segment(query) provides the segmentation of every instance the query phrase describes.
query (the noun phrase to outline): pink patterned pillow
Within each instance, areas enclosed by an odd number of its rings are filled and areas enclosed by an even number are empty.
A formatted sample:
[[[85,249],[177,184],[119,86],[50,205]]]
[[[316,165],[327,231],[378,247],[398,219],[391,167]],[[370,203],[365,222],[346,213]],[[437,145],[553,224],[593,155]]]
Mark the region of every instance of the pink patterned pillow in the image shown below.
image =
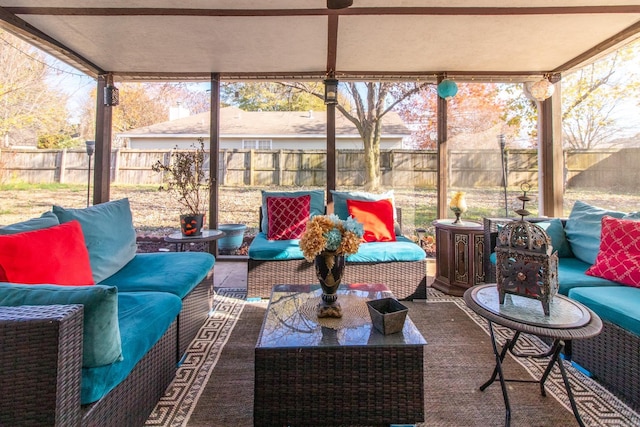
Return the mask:
[[[306,224],[310,216],[310,194],[298,197],[267,197],[268,232],[267,237],[270,240],[282,240],[299,239],[305,231]]]
[[[602,222],[600,250],[595,262],[585,273],[589,275],[603,278],[623,284],[640,288],[640,221],[620,219],[604,216]]]

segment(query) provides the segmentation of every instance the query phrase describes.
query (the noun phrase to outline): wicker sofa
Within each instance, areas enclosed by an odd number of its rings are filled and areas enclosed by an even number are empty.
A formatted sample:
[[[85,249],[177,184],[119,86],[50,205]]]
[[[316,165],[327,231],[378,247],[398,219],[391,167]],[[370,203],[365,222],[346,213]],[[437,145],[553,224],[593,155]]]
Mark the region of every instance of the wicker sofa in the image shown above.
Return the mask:
[[[371,245],[385,245],[385,249],[381,249],[380,259],[384,259],[382,252],[393,252],[395,243],[399,250],[405,245],[412,245],[416,251],[421,251],[420,259],[409,261],[399,261],[385,262],[375,259],[370,259],[365,262],[353,261],[353,256],[346,258],[347,266],[342,281],[346,283],[381,283],[387,285],[397,299],[426,299],[426,276],[427,264],[426,253],[418,246],[400,234],[402,219],[402,212],[400,208],[396,208],[396,233],[398,237],[398,242],[382,243],[377,242],[369,243],[362,243],[360,251],[373,248]],[[261,256],[255,257],[255,239],[249,249],[249,257],[247,267],[247,298],[269,298],[274,284],[317,284],[318,280],[316,276],[313,263],[306,261],[301,254],[296,259],[265,259]],[[298,240],[287,241],[293,248],[298,249]],[[261,232],[262,236],[263,213],[261,208],[260,215]]]
[[[560,256],[558,266],[559,292],[586,305],[600,316],[603,322],[603,330],[598,336],[588,339],[574,341],[570,347],[572,360],[586,370],[597,380],[626,403],[636,410],[640,409],[640,338],[638,326],[640,322],[637,306],[640,301],[640,288],[623,285],[614,281],[585,274],[591,263],[578,259],[573,253],[576,249],[577,242],[568,237],[567,240],[572,251],[570,256]],[[494,251],[499,224],[503,224],[513,219],[495,218],[484,218],[485,246],[485,275],[487,283],[494,283],[496,273],[495,262],[491,255]],[[599,215],[588,214],[585,218],[584,211],[597,212],[599,208],[590,207],[577,201],[578,209],[574,208],[569,218],[560,220],[563,231],[567,231],[567,224],[571,220],[586,218],[584,228],[591,229],[591,233],[600,233],[599,223],[594,223]],[[613,214],[620,218],[637,219],[637,213],[627,214],[602,210],[603,215]],[[546,223],[554,219],[546,218],[527,218],[530,222]],[[556,247],[553,233],[549,233],[552,238],[552,244]]]
[[[76,286],[0,283],[0,382],[3,392],[0,398],[0,425],[113,426],[134,426],[143,424],[173,378],[179,361],[209,313],[212,305],[214,257],[207,253],[134,253],[132,258],[115,272],[89,286]],[[105,304],[115,303],[115,324],[99,323],[106,328],[98,330],[98,341],[117,330],[122,357],[107,365],[87,366],[87,348],[95,345],[89,336],[95,328],[86,329],[88,322],[96,322],[96,313],[102,313]],[[86,214],[101,215],[113,208],[128,210],[128,202],[115,201],[82,210],[56,211],[60,223],[64,224],[67,214],[80,218],[90,256],[92,251],[92,231],[82,217]],[[27,238],[24,226],[27,222],[0,228],[0,237]],[[42,223],[42,218],[33,219],[25,228],[46,231],[57,227],[48,222],[53,218],[50,212],[42,215],[48,220]],[[96,300],[86,295],[108,293],[110,299]],[[117,248],[109,248],[113,257],[117,257]]]

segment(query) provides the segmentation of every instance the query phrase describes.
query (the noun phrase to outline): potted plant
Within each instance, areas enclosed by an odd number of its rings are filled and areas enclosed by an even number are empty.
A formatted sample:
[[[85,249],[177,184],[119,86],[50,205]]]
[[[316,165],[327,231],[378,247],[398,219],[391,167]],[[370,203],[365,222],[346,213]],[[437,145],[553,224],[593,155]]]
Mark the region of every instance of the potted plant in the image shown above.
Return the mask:
[[[202,235],[205,213],[208,208],[210,190],[213,180],[204,168],[205,154],[204,142],[203,138],[198,138],[198,145],[192,145],[192,150],[176,150],[171,153],[169,164],[166,164],[159,160],[151,166],[153,171],[163,174],[163,184],[167,184],[168,191],[175,197],[181,208],[180,223],[183,236],[190,237]]]

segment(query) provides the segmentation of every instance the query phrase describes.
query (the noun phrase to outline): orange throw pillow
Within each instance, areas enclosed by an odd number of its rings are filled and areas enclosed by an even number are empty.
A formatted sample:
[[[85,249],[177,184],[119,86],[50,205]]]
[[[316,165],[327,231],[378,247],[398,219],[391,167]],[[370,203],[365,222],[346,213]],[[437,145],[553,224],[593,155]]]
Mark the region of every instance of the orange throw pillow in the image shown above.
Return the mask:
[[[5,282],[27,284],[48,284],[73,286],[94,285],[89,256],[81,226],[77,219],[63,224],[44,229],[0,236],[0,282]]]
[[[394,226],[393,211],[394,209],[391,199],[385,199],[377,201],[364,201],[347,199],[347,208],[350,215],[364,225],[364,230],[363,240],[366,242],[381,242],[396,241],[396,236]]]

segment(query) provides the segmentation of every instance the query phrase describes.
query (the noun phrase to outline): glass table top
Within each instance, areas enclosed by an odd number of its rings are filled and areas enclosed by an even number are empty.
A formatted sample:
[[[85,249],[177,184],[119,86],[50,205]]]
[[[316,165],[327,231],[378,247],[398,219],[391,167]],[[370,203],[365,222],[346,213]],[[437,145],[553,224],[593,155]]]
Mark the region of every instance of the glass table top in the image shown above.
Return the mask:
[[[338,302],[342,305],[343,319],[318,319],[315,315],[315,309],[323,292],[319,285],[276,285],[273,290],[256,347],[259,348],[361,346],[372,346],[423,345],[427,343],[409,317],[407,317],[402,331],[394,334],[384,335],[373,327],[365,301],[384,298],[392,296],[387,287],[383,285],[360,284],[340,285],[338,293]]]
[[[511,294],[505,294],[504,304],[500,304],[496,285],[485,285],[474,288],[472,297],[479,306],[501,317],[535,326],[550,328],[576,328],[588,324],[591,317],[588,311],[581,305],[560,295],[554,296],[550,303],[550,313],[547,317],[543,311],[542,304],[539,300]]]

